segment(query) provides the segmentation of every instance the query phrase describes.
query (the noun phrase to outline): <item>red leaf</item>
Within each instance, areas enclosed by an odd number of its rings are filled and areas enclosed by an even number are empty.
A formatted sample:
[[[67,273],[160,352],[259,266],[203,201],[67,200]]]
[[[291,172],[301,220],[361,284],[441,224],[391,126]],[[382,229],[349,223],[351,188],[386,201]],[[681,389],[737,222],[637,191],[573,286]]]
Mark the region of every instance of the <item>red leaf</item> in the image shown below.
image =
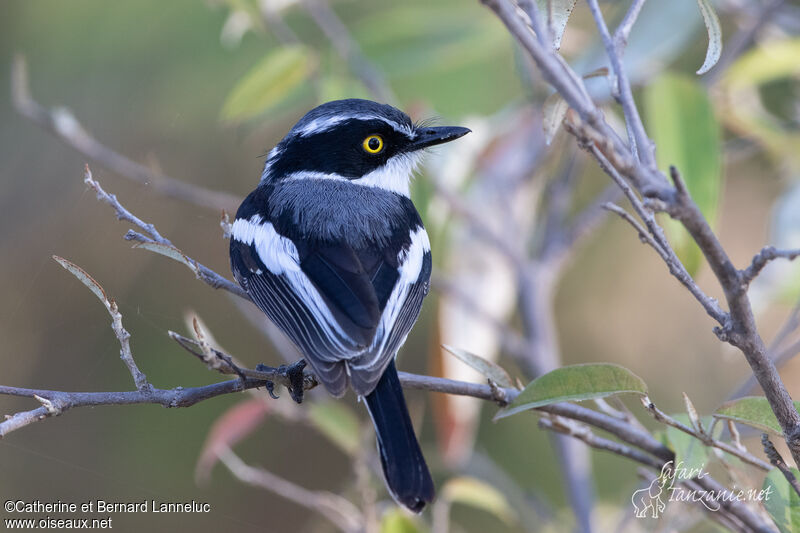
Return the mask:
[[[218,460],[219,453],[223,450],[231,448],[250,434],[263,422],[269,410],[269,404],[261,398],[252,398],[236,404],[217,419],[212,426],[202,450],[195,469],[195,479],[198,484],[206,483],[214,466]]]

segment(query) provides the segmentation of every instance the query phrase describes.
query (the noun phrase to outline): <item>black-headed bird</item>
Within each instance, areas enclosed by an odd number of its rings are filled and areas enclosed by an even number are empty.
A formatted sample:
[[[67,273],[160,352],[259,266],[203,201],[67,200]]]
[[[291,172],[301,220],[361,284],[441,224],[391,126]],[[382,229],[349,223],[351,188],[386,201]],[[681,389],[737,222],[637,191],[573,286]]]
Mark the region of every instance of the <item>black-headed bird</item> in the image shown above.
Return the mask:
[[[395,365],[395,357],[420,313],[422,302],[428,292],[432,264],[429,240],[421,219],[409,196],[409,182],[425,148],[457,139],[470,131],[461,127],[429,127],[414,124],[406,114],[393,107],[366,100],[350,99],[325,103],[308,112],[268,154],[258,187],[241,203],[231,230],[230,251],[233,274],[256,305],[294,342],[328,391],[339,398],[349,385],[365,402],[375,427],[379,452],[387,488],[396,501],[417,513],[434,498],[434,486],[411,423]]]

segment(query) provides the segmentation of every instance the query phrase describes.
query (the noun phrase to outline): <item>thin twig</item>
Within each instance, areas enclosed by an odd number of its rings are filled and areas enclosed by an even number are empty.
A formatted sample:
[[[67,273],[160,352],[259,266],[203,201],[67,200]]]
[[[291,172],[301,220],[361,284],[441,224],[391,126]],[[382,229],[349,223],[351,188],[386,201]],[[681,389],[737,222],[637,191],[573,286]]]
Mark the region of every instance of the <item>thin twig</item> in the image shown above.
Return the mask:
[[[596,436],[587,428],[575,423],[542,418],[539,425],[577,439],[596,449],[608,451],[640,463],[661,473],[665,463],[629,447],[623,446],[613,441]],[[692,491],[698,484],[701,490],[697,491],[701,497],[709,503],[718,505],[728,513],[747,526],[749,531],[768,532],[773,533],[775,529],[752,511],[742,502],[726,498],[715,499],[714,495],[725,494],[726,488],[706,474],[702,477],[681,481]],[[693,498],[692,501],[705,506],[702,502]],[[673,455],[667,462],[675,460]]]
[[[650,169],[656,169],[655,152],[655,146],[646,133],[632,94],[630,85],[614,40],[611,36],[598,4],[597,0],[587,0],[590,9],[605,46],[615,77],[615,87],[613,92],[618,95],[618,99],[623,109],[626,123],[632,130],[636,145],[631,151],[641,159],[643,165]]]
[[[303,0],[303,5],[316,24],[329,40],[337,52],[348,64],[353,72],[376,99],[388,104],[395,104],[397,99],[382,73],[366,58],[358,44],[341,20],[325,0]]]
[[[717,448],[738,458],[741,460],[762,470],[767,471],[771,469],[770,465],[762,460],[746,451],[724,442],[713,438],[710,434],[705,431],[699,431],[686,425],[671,417],[659,409],[648,397],[643,397],[642,403],[650,414],[658,421],[679,430],[692,436],[704,443],[705,445]]]
[[[765,454],[769,459],[771,464],[778,468],[788,482],[800,497],[800,483],[773,444],[766,433],[762,433],[761,441]]]
[[[716,300],[706,295],[699,287],[689,274],[667,241],[662,228],[658,225],[652,212],[646,208],[638,197],[596,145],[591,145],[590,151],[598,161],[603,169],[621,189],[630,202],[637,214],[647,227],[647,233],[658,246],[654,248],[666,264],[670,272],[695,298],[703,307],[708,315],[722,325],[728,324],[729,315],[721,309]]]
[[[112,319],[111,327],[120,344],[120,357],[128,369],[138,390],[146,390],[152,388],[144,373],[140,371],[133,357],[130,345],[130,334],[122,325],[122,315],[115,300],[109,297],[100,284],[82,268],[67,260],[57,256],[52,256],[58,263],[82,282],[102,302]]]
[[[209,189],[172,178],[133,161],[104,145],[88,133],[73,114],[66,108],[47,109],[32,98],[29,85],[26,61],[22,56],[15,56],[11,73],[11,84],[12,100],[15,110],[31,121],[51,132],[59,139],[79,152],[107,168],[134,181],[147,185],[160,194],[202,207],[216,210],[225,209],[231,211],[235,210],[240,202],[239,198],[228,193]]]
[[[622,55],[627,45],[630,33],[646,0],[633,0],[626,14],[614,33],[614,41],[617,54]]]
[[[361,512],[349,500],[330,492],[309,490],[274,474],[262,468],[258,468],[248,465],[229,449],[224,449],[218,455],[220,460],[236,478],[247,484],[265,489],[300,506],[320,514],[326,518],[340,530],[345,533],[360,533],[362,529],[363,518]]]
[[[146,244],[157,244],[168,248],[148,248],[152,251],[155,251],[182,263],[190,269],[195,275],[199,279],[215,289],[222,289],[250,301],[249,295],[237,284],[225,278],[219,274],[188,256],[178,249],[158,232],[153,224],[146,223],[126,209],[119,201],[115,195],[107,193],[93,177],[90,168],[86,164],[84,181],[97,193],[97,199],[113,208],[118,219],[130,222],[148,235],[129,230],[124,239],[129,241]]]
[[[559,417],[543,417],[539,419],[539,427],[574,437],[595,449],[607,451],[615,454],[652,467],[658,470],[662,468],[663,462],[648,454],[626,445],[597,436],[587,426]]]
[[[748,286],[754,280],[768,263],[776,259],[781,258],[791,261],[800,256],[800,249],[780,250],[772,246],[765,246],[759,253],[754,256],[750,265],[745,269],[741,271],[742,282]]]

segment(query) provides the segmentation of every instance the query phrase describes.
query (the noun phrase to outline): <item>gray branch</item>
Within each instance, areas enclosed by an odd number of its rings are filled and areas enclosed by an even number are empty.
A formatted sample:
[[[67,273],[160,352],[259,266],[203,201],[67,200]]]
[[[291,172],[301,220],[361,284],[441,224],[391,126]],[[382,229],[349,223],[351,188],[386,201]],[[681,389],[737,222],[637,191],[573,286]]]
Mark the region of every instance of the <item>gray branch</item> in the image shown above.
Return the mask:
[[[780,250],[768,245],[762,249],[753,259],[750,265],[741,272],[742,282],[748,285],[753,281],[768,263],[776,259],[781,258],[786,259],[791,261],[800,256],[800,249],[784,250]]]
[[[80,153],[109,169],[136,182],[149,186],[158,193],[202,207],[217,210],[224,209],[235,211],[241,199],[229,193],[211,190],[170,177],[129,159],[118,152],[104,145],[88,133],[73,114],[66,108],[47,109],[33,99],[30,92],[26,61],[20,56],[16,56],[12,65],[11,78],[11,89],[13,106],[18,113],[55,135],[59,139]]]
[[[96,192],[97,199],[113,208],[118,219],[131,223],[147,235],[129,230],[125,236],[125,240],[143,244],[157,244],[165,247],[154,249],[159,253],[184,264],[194,273],[196,277],[213,288],[218,289],[223,289],[233,294],[249,301],[250,297],[239,285],[231,281],[186,255],[160,234],[153,224],[144,222],[132,213],[120,203],[115,195],[107,193],[93,177],[90,168],[86,164],[84,182]]]
[[[605,121],[601,112],[591,100],[585,97],[582,84],[554,51],[543,46],[534,38],[510,0],[482,0],[502,21],[539,67],[545,80],[555,88],[572,108],[567,114],[564,125],[600,162],[603,169],[618,181],[619,177],[631,184],[646,202],[646,210],[642,212],[629,194],[630,199],[651,235],[662,245],[663,231],[653,220],[653,210],[664,211],[683,225],[701,250],[724,293],[729,309],[727,313],[720,310],[716,302],[704,296],[677,262],[666,261],[671,273],[677,277],[720,325],[714,331],[720,339],[736,347],[742,352],[761,386],[780,425],[795,462],[800,463],[800,417],[759,335],[746,289],[746,280],[741,272],[735,268],[697,205],[691,198],[677,171],[672,169],[672,186],[667,182],[655,166],[651,144],[641,124],[617,50],[610,36],[596,0],[587,0],[603,39],[620,88],[619,97],[625,113],[627,127],[633,130],[642,162],[624,144]],[[665,251],[672,251],[666,246],[662,246]]]

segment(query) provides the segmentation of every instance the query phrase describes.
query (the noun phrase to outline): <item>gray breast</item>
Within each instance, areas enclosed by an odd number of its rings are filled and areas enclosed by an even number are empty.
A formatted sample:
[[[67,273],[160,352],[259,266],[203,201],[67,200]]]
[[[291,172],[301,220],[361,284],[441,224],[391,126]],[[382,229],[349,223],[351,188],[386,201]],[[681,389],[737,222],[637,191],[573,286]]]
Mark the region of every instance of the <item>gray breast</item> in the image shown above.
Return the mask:
[[[358,185],[340,180],[321,178],[304,178],[283,181],[276,185],[269,199],[270,214],[272,219],[290,220],[299,237],[320,239],[326,241],[344,241],[357,249],[370,242],[384,244],[389,243],[403,221],[407,219],[406,208],[400,195],[377,188]]]

